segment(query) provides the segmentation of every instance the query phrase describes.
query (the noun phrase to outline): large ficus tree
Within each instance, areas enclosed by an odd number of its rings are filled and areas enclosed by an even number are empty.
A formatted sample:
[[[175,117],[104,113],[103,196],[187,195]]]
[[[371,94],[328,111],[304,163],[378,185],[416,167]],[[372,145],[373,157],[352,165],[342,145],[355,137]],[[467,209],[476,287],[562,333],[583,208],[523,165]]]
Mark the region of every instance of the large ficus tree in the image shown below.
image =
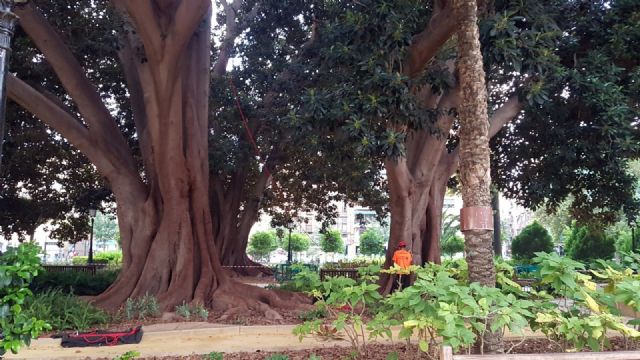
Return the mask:
[[[98,304],[114,309],[128,298],[149,294],[156,295],[166,309],[184,301],[195,301],[223,309],[235,309],[252,306],[269,312],[269,306],[283,304],[277,295],[249,287],[239,292],[240,284],[230,281],[222,270],[214,237],[209,199],[209,107],[211,56],[211,2],[207,0],[135,0],[114,0],[106,10],[90,2],[78,11],[91,12],[97,19],[109,15],[116,24],[117,54],[118,66],[128,98],[123,102],[109,95],[108,83],[94,82],[94,69],[85,69],[49,20],[65,12],[55,13],[49,18],[41,13],[35,3],[16,6],[15,11],[20,18],[20,25],[41,53],[22,61],[46,61],[55,73],[64,95],[39,90],[21,79],[21,73],[9,77],[7,84],[9,97],[47,124],[85,155],[108,184],[115,198],[124,257],[121,275],[107,291],[96,298]],[[132,133],[127,133],[117,117],[118,111],[130,111]],[[220,51],[217,61],[224,59],[224,52]]]
[[[500,168],[498,186],[526,204],[537,206],[546,195],[561,199],[571,194],[584,201],[575,204],[583,210],[596,209],[597,200],[614,191],[630,196],[631,184],[626,175],[601,187],[592,187],[584,194],[585,180],[609,179],[603,166],[604,159],[633,158],[638,154],[637,130],[633,125],[638,113],[637,100],[637,64],[620,50],[637,36],[637,3],[632,1],[598,2],[592,4],[570,1],[507,1],[478,2],[480,35],[488,89],[489,137],[493,137],[504,128],[520,135],[501,153]],[[391,217],[390,249],[395,249],[398,241],[408,241],[416,262],[440,261],[439,242],[443,201],[447,185],[459,167],[458,128],[457,111],[462,101],[455,47],[457,26],[451,0],[430,1],[406,0],[393,2],[392,1],[331,2],[322,8],[326,20],[319,30],[317,86],[308,91],[306,105],[299,113],[336,123],[360,145],[360,149],[384,165],[388,182]],[[576,161],[564,162],[566,176],[554,177],[555,171],[540,171],[544,164],[563,166],[560,141],[578,150]],[[635,200],[621,202],[622,195],[603,203],[606,211],[614,212],[623,207],[631,211]],[[625,161],[615,160],[606,163],[618,174],[624,171]],[[610,101],[601,101],[595,91],[601,85],[611,96]],[[591,134],[588,138],[572,137],[576,129]],[[608,20],[602,27],[588,25],[593,19]],[[528,146],[539,147],[539,157],[527,151]],[[583,119],[599,119],[600,123],[590,126]],[[614,62],[615,67],[602,67],[604,61]],[[598,146],[599,152],[584,151],[591,146]],[[548,187],[540,198],[536,188]],[[588,76],[605,70],[607,76]],[[567,13],[578,21],[566,22]],[[605,119],[614,114],[615,123]],[[543,134],[556,131],[554,137]]]

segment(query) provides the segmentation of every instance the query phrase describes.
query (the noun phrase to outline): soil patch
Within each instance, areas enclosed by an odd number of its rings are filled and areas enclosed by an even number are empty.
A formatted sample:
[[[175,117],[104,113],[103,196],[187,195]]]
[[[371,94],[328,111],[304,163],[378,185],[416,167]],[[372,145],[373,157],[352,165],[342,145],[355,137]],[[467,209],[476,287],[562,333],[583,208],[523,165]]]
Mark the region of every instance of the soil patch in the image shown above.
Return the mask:
[[[429,359],[427,355],[419,352],[416,344],[400,344],[389,345],[381,344],[371,344],[368,346],[369,352],[366,356],[358,357],[349,347],[333,347],[291,351],[271,352],[263,352],[259,351],[250,353],[224,353],[224,360],[264,360],[275,354],[280,354],[288,356],[289,360],[307,360],[313,355],[325,360],[332,360],[345,359],[354,360],[358,359],[367,360],[388,360],[387,356],[393,353],[397,354],[397,360],[404,360]],[[545,339],[528,339],[523,342],[518,341],[508,342],[505,344],[507,349],[515,345],[511,353],[543,353],[560,352],[555,344]],[[610,338],[611,343],[611,347],[605,351],[640,350],[640,342],[628,343],[625,347],[625,341],[622,337]],[[211,358],[206,355],[194,355],[178,357],[173,356],[161,357],[150,357],[142,359],[144,360],[206,360]],[[100,360],[109,360],[105,358]]]

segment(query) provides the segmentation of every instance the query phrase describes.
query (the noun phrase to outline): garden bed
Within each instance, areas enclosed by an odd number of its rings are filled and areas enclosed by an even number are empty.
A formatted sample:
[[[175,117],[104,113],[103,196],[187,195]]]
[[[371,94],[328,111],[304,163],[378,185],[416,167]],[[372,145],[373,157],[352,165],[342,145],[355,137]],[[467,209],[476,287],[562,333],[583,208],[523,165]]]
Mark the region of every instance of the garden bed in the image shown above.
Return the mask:
[[[370,353],[365,356],[357,357],[349,347],[332,347],[290,351],[272,352],[226,353],[222,356],[224,360],[265,360],[274,355],[279,354],[286,355],[289,360],[307,360],[313,355],[324,360],[349,359],[385,360],[389,359],[388,355],[395,353],[398,360],[429,359],[427,355],[418,351],[417,345],[413,344],[408,345],[403,343],[391,345],[370,344],[368,348]],[[551,342],[545,339],[527,339],[519,345],[519,341],[509,342],[506,343],[506,348],[516,345],[513,349],[512,353],[516,354],[527,353],[552,353],[558,351],[557,347]],[[203,355],[152,357],[142,358],[145,360],[199,360],[218,359],[208,354]],[[620,337],[611,338],[611,347],[609,351],[618,351],[625,350],[624,339]],[[635,350],[639,350],[640,346],[636,342],[630,349]]]

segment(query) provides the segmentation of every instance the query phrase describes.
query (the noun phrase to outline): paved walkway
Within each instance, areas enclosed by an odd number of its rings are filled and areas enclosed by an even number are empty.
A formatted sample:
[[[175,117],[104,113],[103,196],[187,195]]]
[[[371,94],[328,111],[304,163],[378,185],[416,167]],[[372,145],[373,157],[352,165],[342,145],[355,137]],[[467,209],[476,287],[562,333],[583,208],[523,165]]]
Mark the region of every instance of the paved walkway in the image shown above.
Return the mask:
[[[207,354],[213,351],[222,352],[253,352],[257,350],[266,351],[279,351],[322,347],[345,346],[350,345],[345,341],[331,341],[323,342],[313,338],[306,338],[301,342],[292,333],[293,325],[261,326],[233,326],[202,323],[177,323],[146,326],[144,330],[143,340],[140,344],[105,347],[75,348],[61,348],[59,339],[46,338],[34,340],[29,348],[23,348],[18,355],[8,354],[4,359],[47,360],[77,360],[91,358],[112,358],[131,350],[138,351],[141,355],[146,357],[176,355]]]

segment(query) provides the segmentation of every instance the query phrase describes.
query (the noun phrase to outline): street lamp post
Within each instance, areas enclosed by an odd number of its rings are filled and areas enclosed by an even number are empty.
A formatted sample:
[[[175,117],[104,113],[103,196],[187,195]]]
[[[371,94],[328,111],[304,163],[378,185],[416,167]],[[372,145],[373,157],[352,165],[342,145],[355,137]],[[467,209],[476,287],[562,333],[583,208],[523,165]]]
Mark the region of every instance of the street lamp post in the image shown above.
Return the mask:
[[[2,146],[4,141],[5,127],[6,97],[6,78],[10,49],[11,51],[10,44],[14,29],[18,18],[11,10],[14,3],[24,2],[26,1],[0,0],[0,168],[2,164]]]
[[[89,215],[91,219],[91,227],[90,240],[88,258],[87,263],[89,264],[93,264],[93,250],[94,224],[94,220],[97,213],[97,209],[93,208],[89,209]]]
[[[291,236],[292,228],[291,223],[288,229],[289,230],[288,239],[288,258],[287,263],[290,264],[292,263],[292,251]]]

